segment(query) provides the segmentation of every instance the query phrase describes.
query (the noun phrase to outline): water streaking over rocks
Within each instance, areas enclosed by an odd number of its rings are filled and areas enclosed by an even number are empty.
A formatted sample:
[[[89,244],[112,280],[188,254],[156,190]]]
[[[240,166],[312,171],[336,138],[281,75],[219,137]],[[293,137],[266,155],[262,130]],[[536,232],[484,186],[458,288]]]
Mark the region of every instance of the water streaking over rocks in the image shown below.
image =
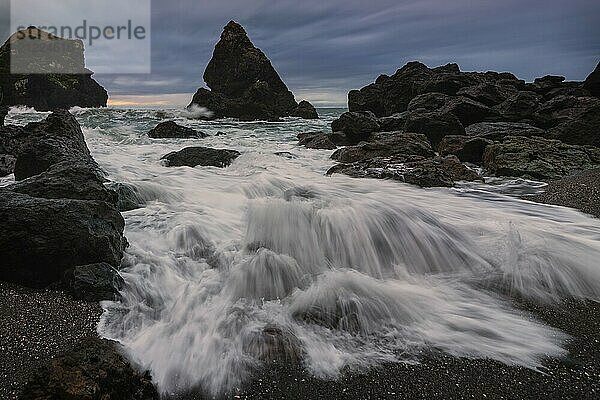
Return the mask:
[[[388,362],[416,362],[420,351],[434,349],[456,356],[497,360],[505,364],[537,368],[546,357],[562,357],[567,335],[512,307],[511,298],[524,298],[534,303],[549,303],[565,298],[600,299],[600,222],[574,210],[528,202],[516,196],[539,190],[537,184],[525,181],[496,182],[492,187],[477,183],[462,185],[455,189],[422,189],[401,183],[323,174],[332,166],[331,151],[306,149],[295,145],[298,132],[326,130],[341,111],[320,109],[323,120],[308,121],[291,119],[276,123],[188,120],[180,110],[72,110],[80,122],[93,155],[111,180],[135,186],[143,207],[124,213],[129,244],[121,271],[125,281],[120,302],[103,302],[105,311],[99,329],[100,334],[123,343],[131,358],[149,369],[164,395],[197,390],[214,396],[239,388],[263,363],[276,360],[303,365],[318,378],[336,379],[344,369],[358,370]],[[229,167],[167,168],[160,160],[163,155],[190,146],[233,149],[242,153]],[[151,139],[145,134],[158,123],[168,119],[211,135],[203,139]],[[41,119],[40,115],[22,111],[8,115],[7,124]]]

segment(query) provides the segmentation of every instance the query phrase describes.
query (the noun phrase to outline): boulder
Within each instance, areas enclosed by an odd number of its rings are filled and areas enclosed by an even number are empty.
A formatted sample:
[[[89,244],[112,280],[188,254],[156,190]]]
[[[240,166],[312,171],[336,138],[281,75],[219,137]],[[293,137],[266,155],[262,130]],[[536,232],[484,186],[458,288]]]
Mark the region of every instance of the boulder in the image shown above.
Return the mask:
[[[195,130],[191,128],[182,126],[178,124],[173,121],[169,121],[160,123],[154,128],[147,133],[150,138],[203,138],[207,136],[205,133]]]
[[[294,117],[299,117],[305,119],[319,119],[318,113],[312,104],[306,100],[302,100],[298,105],[291,113],[290,115]]]
[[[120,212],[124,212],[133,210],[144,207],[146,203],[139,190],[136,186],[126,183],[113,183],[115,182],[107,184],[107,188],[115,192],[117,196],[117,207]]]
[[[492,115],[492,110],[483,104],[463,96],[449,96],[442,93],[434,92],[424,94],[420,95],[411,100],[408,106],[408,110],[412,111],[420,109],[424,109],[428,111],[438,111],[442,113],[450,113],[457,117],[464,126],[483,121]]]
[[[331,150],[337,148],[336,144],[331,140],[330,135],[320,132],[314,133],[303,133],[298,135],[299,145],[314,149],[322,149]]]
[[[90,302],[96,302],[106,300],[116,300],[120,289],[124,286],[124,281],[117,270],[109,264],[105,263],[99,263],[75,267],[67,270],[63,273],[62,279],[62,283],[73,296],[74,298]]]
[[[108,95],[105,89],[92,78],[93,72],[85,68],[84,55],[84,46],[82,40],[71,40],[59,38],[35,27],[31,27],[15,33],[0,48],[0,92],[2,96],[3,104],[8,106],[21,105],[32,107],[39,111],[49,111],[60,108],[68,109],[74,106],[87,107],[103,107],[107,105]],[[19,71],[11,71],[11,54],[19,54],[17,58],[13,60],[14,65],[18,65]]]
[[[550,182],[543,193],[534,196],[526,197],[526,199],[540,203],[558,205],[577,209],[583,212],[594,216],[600,219],[600,167],[582,172],[572,176],[556,181]]]
[[[546,132],[542,129],[535,127],[525,123],[497,122],[483,122],[470,125],[465,128],[466,135],[472,137],[478,137],[493,141],[501,141],[508,136],[523,136],[527,137],[538,136],[546,136]]]
[[[7,107],[0,107],[0,127],[3,126],[4,126],[6,116],[7,116],[9,112],[9,108]]]
[[[477,85],[461,88],[457,93],[457,95],[469,98],[480,103],[490,107],[498,105],[517,93],[517,89],[512,85],[502,85],[495,82],[486,82]]]
[[[484,165],[486,169],[499,176],[525,177],[545,181],[559,179],[600,165],[600,149],[590,146],[579,146],[566,144],[560,141],[536,137],[511,137],[506,137],[503,143],[494,144],[487,147],[484,156]]]
[[[463,126],[456,116],[447,112],[435,111],[428,111],[421,109],[413,111],[408,114],[404,127],[404,131],[424,134],[428,137],[434,148],[436,148],[444,136],[449,135],[465,135],[465,130]]]
[[[8,154],[0,154],[0,177],[4,177],[13,173],[16,161],[16,157],[12,155]]]
[[[47,170],[38,175],[36,175],[16,183],[8,187],[11,191],[28,195],[32,197],[50,199],[66,199],[103,201],[113,204],[117,204],[118,198],[117,193],[107,188],[104,184],[104,180],[98,173],[98,172],[87,164],[81,163],[65,161],[53,165]]]
[[[401,113],[397,113],[390,116],[379,118],[378,120],[380,127],[380,131],[385,132],[390,132],[399,131],[403,130],[407,119],[410,112],[406,111]]]
[[[584,83],[583,87],[589,91],[591,95],[595,97],[600,98],[600,61],[595,69],[586,79]]]
[[[350,164],[339,164],[331,168],[326,174],[330,175],[340,173],[355,177],[364,178],[391,179],[423,187],[451,187],[458,181],[484,181],[479,175],[465,166],[454,156],[427,159],[417,156],[407,156],[401,155],[397,157],[378,157]]]
[[[298,107],[294,97],[273,67],[270,61],[262,51],[254,46],[248,37],[243,27],[234,21],[230,21],[225,27],[220,39],[216,45],[211,59],[204,73],[204,81],[211,90],[201,88],[194,96],[190,105],[195,105],[207,108],[214,113],[214,117],[218,118],[231,117],[246,120],[269,120],[291,115]]]
[[[350,143],[355,144],[361,141],[369,138],[372,133],[379,131],[380,125],[375,115],[370,112],[345,112],[337,119],[332,122],[331,126],[333,132],[342,132]]]
[[[539,107],[534,114],[534,118],[537,124],[548,129],[548,136],[570,144],[587,145],[600,146],[600,99],[592,97],[558,96]]]
[[[419,156],[425,158],[433,157],[435,154],[426,136],[421,134],[398,132],[393,133],[379,134],[374,141],[361,143],[355,146],[350,146],[338,150],[330,157],[334,160],[344,163],[352,163],[378,157],[389,157],[401,155]]]
[[[539,105],[542,99],[541,96],[536,93],[529,91],[521,91],[512,96],[494,108],[499,113],[501,118],[499,120],[511,122],[516,122],[526,120],[531,120],[533,114]]]
[[[3,259],[0,265],[0,280],[17,283],[29,287],[44,287],[59,280],[65,271],[76,266],[105,262],[115,267],[119,266],[127,242],[123,237],[124,221],[121,215],[113,205],[103,201],[37,198],[0,188],[0,218],[3,222],[0,226],[0,251]]]
[[[208,148],[204,147],[188,147],[179,151],[170,153],[162,157],[168,167],[177,167],[186,166],[190,167],[203,166],[226,167],[242,154],[234,150]]]
[[[67,399],[71,400],[80,399],[148,400],[159,400],[160,396],[154,386],[149,372],[139,373],[122,354],[118,343],[96,337],[90,337],[85,339],[74,348],[53,359],[48,361],[34,373],[21,394],[20,400],[57,399]]]
[[[438,147],[438,151],[441,156],[455,155],[460,161],[478,164],[482,163],[483,159],[483,155],[487,146],[493,144],[493,142],[482,137],[473,137],[458,135],[450,135],[444,137]]]
[[[17,158],[14,170],[16,180],[22,180],[46,171],[52,165],[66,161],[87,164],[92,168],[96,165],[89,152],[80,126],[76,119],[66,110],[57,110],[42,121],[30,123],[23,127],[4,127],[0,135],[0,153],[11,154]]]

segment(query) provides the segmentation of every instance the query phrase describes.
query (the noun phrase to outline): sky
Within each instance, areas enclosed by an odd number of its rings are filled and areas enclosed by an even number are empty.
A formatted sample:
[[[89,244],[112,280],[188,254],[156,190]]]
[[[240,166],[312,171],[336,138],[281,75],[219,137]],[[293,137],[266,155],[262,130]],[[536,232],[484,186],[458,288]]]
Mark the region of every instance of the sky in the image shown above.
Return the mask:
[[[95,78],[109,91],[111,104],[136,104],[186,106],[198,87],[204,86],[202,75],[224,25],[232,18],[244,26],[254,44],[265,52],[298,101],[305,98],[317,106],[345,106],[347,91],[368,85],[381,73],[392,74],[408,61],[419,60],[432,67],[456,61],[464,71],[509,71],[528,81],[547,74],[564,75],[570,80],[584,80],[600,60],[600,0],[368,0],[222,0],[218,1],[198,0],[151,0],[151,74],[122,75],[114,74],[96,74]],[[3,37],[9,37],[10,25],[6,15],[7,0],[0,0],[0,29]],[[120,12],[126,9],[128,2],[124,0]]]

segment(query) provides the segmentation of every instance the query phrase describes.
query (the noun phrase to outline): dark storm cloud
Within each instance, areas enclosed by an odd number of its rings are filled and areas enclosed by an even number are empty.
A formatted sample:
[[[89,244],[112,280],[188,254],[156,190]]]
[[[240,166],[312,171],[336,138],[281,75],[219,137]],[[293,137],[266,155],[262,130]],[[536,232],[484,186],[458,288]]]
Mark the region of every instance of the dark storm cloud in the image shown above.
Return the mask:
[[[464,70],[506,70],[528,80],[547,74],[560,74],[574,80],[584,79],[600,58],[600,27],[595,20],[600,13],[600,2],[585,0],[558,1],[484,0],[399,0],[395,1],[313,0],[233,0],[211,1],[180,0],[176,1],[152,1],[153,74],[133,76],[96,76],[113,95],[129,95],[191,93],[203,85],[202,74],[223,26],[232,18],[244,25],[254,43],[268,55],[290,88],[300,97],[306,97],[319,103],[342,102],[348,89],[361,87],[372,81],[381,73],[392,73],[407,61],[420,60],[431,66],[457,61]]]

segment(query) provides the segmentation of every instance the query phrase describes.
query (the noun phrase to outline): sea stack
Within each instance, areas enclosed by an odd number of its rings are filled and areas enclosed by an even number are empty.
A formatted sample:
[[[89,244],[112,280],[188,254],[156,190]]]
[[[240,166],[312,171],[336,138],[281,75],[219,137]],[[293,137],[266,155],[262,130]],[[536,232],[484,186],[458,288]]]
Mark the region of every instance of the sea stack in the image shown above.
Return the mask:
[[[49,111],[60,108],[67,109],[74,106],[87,107],[103,107],[107,105],[108,95],[105,89],[92,78],[93,72],[85,68],[84,47],[82,40],[71,40],[58,37],[35,27],[30,27],[13,34],[0,49],[0,106],[13,106],[20,105],[32,107],[39,111]]]
[[[242,120],[275,120],[281,117],[307,115],[306,110],[309,104],[303,102],[302,110],[298,110],[299,105],[265,54],[252,43],[243,27],[234,21],[230,21],[225,27],[220,39],[216,46],[212,57],[204,73],[204,80],[210,89],[200,88],[194,96],[190,105],[195,105],[207,108],[214,113],[214,118],[223,118],[230,117]]]

